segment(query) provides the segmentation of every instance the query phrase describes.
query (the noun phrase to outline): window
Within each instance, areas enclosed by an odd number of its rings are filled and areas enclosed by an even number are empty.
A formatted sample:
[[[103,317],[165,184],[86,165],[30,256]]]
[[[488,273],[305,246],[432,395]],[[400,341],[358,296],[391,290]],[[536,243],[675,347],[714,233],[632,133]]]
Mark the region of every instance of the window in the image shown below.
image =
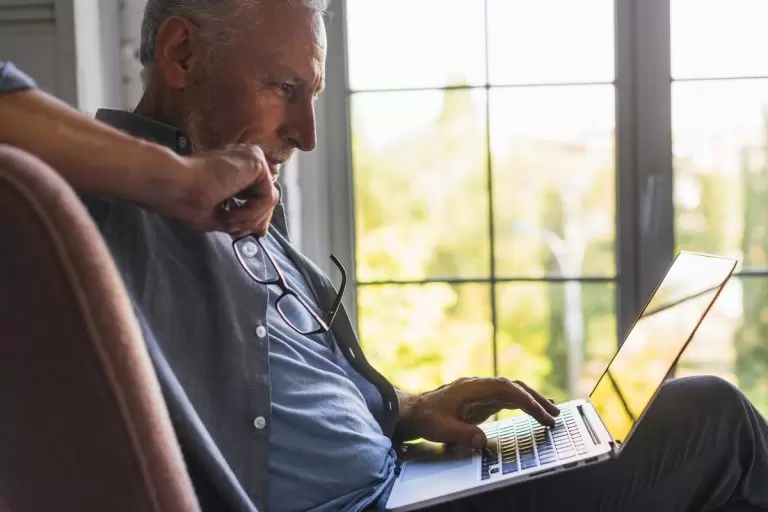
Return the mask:
[[[501,375],[522,379],[558,400],[587,393],[678,248],[738,255],[743,260],[742,273],[724,296],[678,372],[717,372],[745,387],[753,398],[768,396],[768,353],[759,353],[768,335],[764,310],[768,281],[763,276],[768,217],[758,208],[761,190],[768,184],[765,149],[768,85],[761,80],[767,66],[760,53],[768,14],[761,0],[580,0],[474,0],[458,2],[442,0],[357,0],[331,4],[335,15],[329,27],[328,90],[318,112],[322,147],[312,163],[325,178],[310,177],[325,208],[304,208],[314,228],[327,225],[328,248],[354,267],[354,293],[348,301],[369,359],[395,383],[413,391],[428,389],[463,375]],[[321,262],[328,255],[305,248]]]
[[[698,1],[694,0],[671,0],[672,49],[672,114],[674,165],[674,222],[677,247],[740,257],[740,276],[732,281],[702,329],[679,369],[679,373],[695,372],[701,367],[735,381],[763,411],[768,410],[768,209],[768,62],[762,50],[768,43],[768,36],[763,28],[768,20],[768,3],[761,0]]]

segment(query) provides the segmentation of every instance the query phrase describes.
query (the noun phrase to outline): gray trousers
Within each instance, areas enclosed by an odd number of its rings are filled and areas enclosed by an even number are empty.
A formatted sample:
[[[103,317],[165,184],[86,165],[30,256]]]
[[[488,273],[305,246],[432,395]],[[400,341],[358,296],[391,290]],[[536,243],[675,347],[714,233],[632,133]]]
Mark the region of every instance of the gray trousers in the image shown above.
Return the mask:
[[[768,510],[768,425],[741,392],[723,380],[712,377],[694,377],[667,381],[621,455],[615,460],[490,492],[432,508],[441,512],[477,511],[534,512],[576,511],[666,512],[745,511]]]

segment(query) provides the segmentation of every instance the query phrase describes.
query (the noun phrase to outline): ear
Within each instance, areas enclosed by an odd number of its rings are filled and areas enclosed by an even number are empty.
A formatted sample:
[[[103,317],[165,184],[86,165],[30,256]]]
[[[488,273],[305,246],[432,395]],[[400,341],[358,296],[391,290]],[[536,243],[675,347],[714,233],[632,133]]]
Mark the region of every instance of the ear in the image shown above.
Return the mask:
[[[185,18],[177,16],[171,16],[164,21],[157,30],[155,64],[169,86],[174,89],[182,89],[188,84],[202,62],[202,54],[203,50],[199,36],[199,27],[191,21]]]

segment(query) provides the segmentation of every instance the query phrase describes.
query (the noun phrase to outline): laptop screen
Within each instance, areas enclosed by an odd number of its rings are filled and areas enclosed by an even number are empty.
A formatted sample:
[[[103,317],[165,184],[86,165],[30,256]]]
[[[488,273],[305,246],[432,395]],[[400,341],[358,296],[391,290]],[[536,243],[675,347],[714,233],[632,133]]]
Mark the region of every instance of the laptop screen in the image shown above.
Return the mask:
[[[681,253],[675,260],[639,318],[590,395],[590,401],[597,411],[614,439],[624,443],[674,365],[735,268],[736,261],[730,259],[687,253]]]

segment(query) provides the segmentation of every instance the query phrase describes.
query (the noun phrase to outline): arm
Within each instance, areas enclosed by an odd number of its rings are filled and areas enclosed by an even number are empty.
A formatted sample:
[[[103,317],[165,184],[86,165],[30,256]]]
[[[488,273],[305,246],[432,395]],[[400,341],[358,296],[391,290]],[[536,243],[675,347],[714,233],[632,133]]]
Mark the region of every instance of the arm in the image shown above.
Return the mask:
[[[43,92],[35,89],[26,89],[0,94],[0,132],[0,142],[14,146],[35,155],[55,169],[79,192],[121,197],[150,207],[155,201],[152,195],[169,197],[184,189],[183,181],[189,177],[180,171],[182,160],[169,149],[136,139],[108,126],[91,119]]]
[[[417,405],[419,400],[419,395],[411,394],[399,388],[395,387],[396,392],[399,404],[399,416],[394,438],[399,442],[410,441],[417,438],[413,435],[413,430],[409,420],[414,409]]]
[[[9,144],[35,155],[55,169],[79,192],[118,197],[138,203],[145,207],[176,218],[193,228],[207,231],[218,230],[239,234],[266,232],[279,195],[261,149],[253,146],[240,146],[193,157],[180,157],[167,148],[132,137],[86,116],[42,91],[35,90],[33,81],[9,65],[0,63],[0,144]],[[219,204],[237,194],[249,198],[243,206],[230,212],[222,212]]]

